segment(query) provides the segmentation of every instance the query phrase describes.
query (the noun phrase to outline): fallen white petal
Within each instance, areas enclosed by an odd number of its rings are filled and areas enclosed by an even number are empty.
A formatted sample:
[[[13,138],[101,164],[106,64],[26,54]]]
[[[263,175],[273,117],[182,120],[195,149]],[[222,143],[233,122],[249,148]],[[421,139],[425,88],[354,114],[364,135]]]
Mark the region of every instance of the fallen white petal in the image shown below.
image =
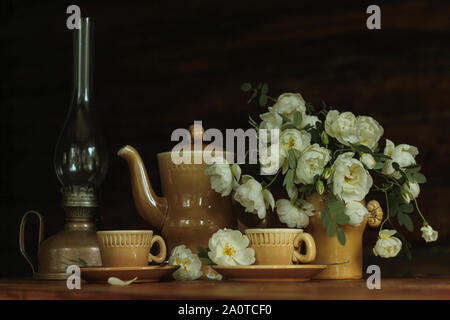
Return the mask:
[[[133,278],[132,280],[127,281],[123,281],[120,279],[115,277],[111,277],[109,278],[108,279],[108,283],[112,285],[122,286],[126,286],[132,283],[138,279],[138,277]]]
[[[222,280],[222,275],[218,273],[210,272],[205,276],[210,280],[214,280],[218,281]]]

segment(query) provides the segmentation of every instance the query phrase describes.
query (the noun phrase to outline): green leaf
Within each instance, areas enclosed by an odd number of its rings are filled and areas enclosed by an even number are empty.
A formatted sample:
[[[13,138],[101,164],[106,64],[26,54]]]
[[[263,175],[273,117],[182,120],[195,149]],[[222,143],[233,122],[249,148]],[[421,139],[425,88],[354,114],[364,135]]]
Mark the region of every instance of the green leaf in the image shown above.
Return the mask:
[[[389,212],[391,217],[395,217],[399,212],[401,213],[403,212],[400,207],[400,205],[404,203],[404,201],[399,190],[396,187],[396,189],[388,194],[389,206]]]
[[[316,174],[313,179],[313,184],[315,185],[320,178],[320,175],[318,174]]]
[[[197,246],[198,254],[199,258],[208,258],[209,260],[208,252],[210,249],[208,248],[204,248],[200,246]]]
[[[288,154],[289,166],[290,168],[295,170],[297,166],[297,160],[294,151],[294,149],[289,149]]]
[[[299,159],[302,153],[302,152],[296,149],[291,148],[291,149],[288,150],[291,151],[294,153],[296,159]]]
[[[408,166],[404,168],[406,171],[411,172],[419,172],[421,168],[421,166],[417,164],[413,164],[413,165]]]
[[[322,122],[318,121],[316,121],[315,125],[315,129],[316,127],[318,131],[322,131],[323,130],[323,126]]]
[[[266,83],[264,83],[261,89],[261,93],[262,95],[266,95],[267,94],[269,89],[269,85]]]
[[[332,220],[330,218],[330,220],[327,226],[327,233],[328,237],[332,237],[335,234],[336,230],[336,223]]]
[[[378,170],[383,168],[384,167],[384,163],[380,162],[376,162],[375,166],[374,166],[373,170]]]
[[[409,179],[406,173],[404,172],[406,171],[400,170],[396,171],[400,173],[402,177],[399,181],[401,183],[408,181],[409,181]]]
[[[402,253],[403,251],[406,255],[409,261],[413,260],[412,259],[412,255],[411,248],[412,246],[410,242],[408,242],[405,236],[397,231],[396,235],[402,242]]]
[[[397,162],[392,162],[392,166],[395,170],[400,171],[401,171],[400,166]]]
[[[200,246],[197,246],[198,253],[198,257],[199,257],[203,265],[215,265],[215,264],[209,257],[207,252],[211,250],[208,248],[204,248]]]
[[[328,198],[327,201],[327,203],[325,207],[329,209],[330,214],[334,214],[338,215],[340,214],[344,214],[345,208],[345,206],[341,200],[336,199],[332,198]]]
[[[426,178],[422,173],[418,172],[414,172],[410,174],[412,175],[411,176],[412,180],[420,184],[426,183],[427,179]]]
[[[350,220],[349,216],[344,213],[342,213],[337,215],[336,214],[335,219],[336,223],[340,225],[344,225],[348,224],[349,220]]]
[[[411,219],[407,214],[399,213],[398,216],[398,221],[400,226],[404,225],[408,231],[413,232],[414,228],[413,223]]]
[[[307,184],[309,185],[304,184],[302,185],[301,185],[299,189],[299,193],[301,193],[305,196],[302,198],[308,198],[310,196],[315,193],[315,188],[313,184]]]
[[[377,161],[382,160],[391,160],[391,157],[383,154],[384,153],[374,153],[373,156]]]
[[[267,96],[265,94],[261,94],[261,96],[259,98],[259,104],[262,108],[263,107],[267,105]]]
[[[330,224],[331,219],[330,217],[326,215],[322,215],[322,211],[321,214],[322,223],[323,227],[327,230],[328,229],[328,225]]]
[[[414,208],[414,206],[410,203],[405,203],[400,205],[400,209],[405,213],[409,213],[413,212]]]
[[[344,246],[346,242],[346,237],[344,232],[341,228],[337,228],[337,236],[338,240],[341,244],[342,245]]]
[[[329,197],[327,200],[327,202],[323,207],[321,211],[321,217],[323,220],[323,224],[326,229],[328,237],[332,237],[335,234],[338,222],[343,222],[344,225],[348,222],[347,217],[344,212],[345,210],[345,205],[340,200]],[[330,217],[335,216],[335,221]]]
[[[309,114],[311,114],[315,112],[315,107],[311,104],[313,103],[308,102],[307,101],[305,105],[306,107],[306,112]]]
[[[247,92],[251,90],[250,89],[252,88],[252,85],[249,83],[244,83],[241,85],[241,89],[243,92]]]
[[[359,152],[362,153],[372,154],[373,153],[371,149],[364,145],[357,145],[353,147]]]
[[[294,186],[294,171],[293,169],[289,169],[287,172],[283,181],[283,186],[287,187],[285,188],[288,189],[292,189]]]
[[[292,123],[286,123],[282,125],[281,130],[282,131],[288,129],[296,129],[296,126]]]
[[[215,265],[215,263],[211,260],[208,258],[200,258],[200,259],[202,263],[202,264],[207,265]]]
[[[282,114],[278,113],[276,113],[282,117],[284,123],[289,122],[291,122],[291,120],[286,116]]]
[[[297,111],[294,113],[293,120],[293,124],[297,127],[299,127],[302,121],[302,116],[301,112]]]
[[[207,252],[211,250],[208,248],[204,248],[200,246],[198,246],[197,249],[199,253],[198,252],[198,257],[199,257],[202,263],[202,264],[207,265],[215,265],[215,263],[210,259]]]
[[[404,250],[408,260],[411,261],[412,259],[412,255],[411,251],[409,247],[406,247]]]

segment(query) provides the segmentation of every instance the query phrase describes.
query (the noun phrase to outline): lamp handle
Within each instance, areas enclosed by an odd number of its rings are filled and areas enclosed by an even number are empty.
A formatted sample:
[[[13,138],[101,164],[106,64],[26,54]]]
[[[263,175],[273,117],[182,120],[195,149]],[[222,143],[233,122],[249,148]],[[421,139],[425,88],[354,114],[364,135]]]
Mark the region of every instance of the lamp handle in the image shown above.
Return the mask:
[[[26,252],[25,247],[25,243],[24,239],[25,229],[27,219],[30,214],[33,214],[37,216],[39,220],[39,225],[38,246],[38,253],[39,251],[41,241],[42,243],[43,237],[43,229],[44,225],[43,221],[43,217],[39,212],[32,210],[28,210],[23,216],[20,223],[19,236],[19,245],[21,254],[22,254],[29,265],[30,265],[33,272],[33,276],[35,273],[35,269],[32,263],[30,258]]]

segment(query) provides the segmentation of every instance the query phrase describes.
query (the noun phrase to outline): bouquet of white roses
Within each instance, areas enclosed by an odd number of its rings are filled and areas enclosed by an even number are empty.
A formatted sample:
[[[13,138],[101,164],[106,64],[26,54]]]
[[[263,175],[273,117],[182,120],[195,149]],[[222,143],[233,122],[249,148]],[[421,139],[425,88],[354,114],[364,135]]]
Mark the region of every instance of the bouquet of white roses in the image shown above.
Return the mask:
[[[249,175],[241,175],[241,169],[238,164],[216,163],[208,164],[205,173],[211,176],[211,187],[223,196],[230,195],[245,208],[246,212],[256,214],[263,220],[269,207],[276,210],[280,220],[291,228],[303,228],[308,226],[310,216],[314,215],[314,206],[306,200],[315,192],[326,198],[326,203],[319,214],[329,237],[336,235],[341,244],[345,245],[345,235],[342,225],[358,226],[369,212],[367,207],[361,203],[371,190],[384,193],[386,212],[386,216],[379,215],[381,208],[377,202],[367,204],[373,207],[371,224],[379,227],[379,238],[374,248],[374,254],[383,257],[395,257],[403,246],[408,257],[410,245],[402,234],[396,230],[394,218],[411,233],[415,229],[410,216],[415,207],[423,222],[421,230],[423,238],[428,242],[437,240],[437,233],[428,223],[419,208],[417,198],[420,192],[420,184],[426,183],[426,179],[415,159],[419,152],[416,147],[405,144],[396,145],[387,138],[383,149],[379,143],[384,131],[382,126],[371,116],[356,116],[350,112],[342,112],[326,106],[317,112],[311,103],[306,103],[300,93],[283,93],[276,99],[268,97],[268,84],[253,85],[246,83],[240,88],[245,92],[252,92],[249,102],[257,99],[262,107],[266,107],[270,100],[274,104],[259,116],[262,121],[258,122],[249,117],[249,123],[257,130],[258,139],[267,143],[265,151],[259,150],[259,164],[263,169],[271,167],[273,171],[269,176],[262,176],[259,180]],[[269,189],[276,179],[282,179],[287,198],[275,200]],[[268,139],[276,131],[277,141]],[[390,229],[384,229],[387,223]]]

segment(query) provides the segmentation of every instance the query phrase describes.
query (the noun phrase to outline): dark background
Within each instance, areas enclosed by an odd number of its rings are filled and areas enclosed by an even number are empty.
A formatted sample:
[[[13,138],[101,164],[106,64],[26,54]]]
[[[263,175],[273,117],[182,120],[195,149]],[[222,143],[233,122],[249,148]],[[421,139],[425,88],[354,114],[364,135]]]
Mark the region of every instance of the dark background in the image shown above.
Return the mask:
[[[193,120],[201,120],[206,128],[246,128],[249,113],[255,118],[263,110],[255,104],[247,105],[248,96],[239,90],[241,83],[263,81],[270,84],[269,95],[276,97],[283,92],[301,92],[306,99],[319,106],[321,100],[339,109],[375,117],[385,129],[385,136],[396,144],[405,143],[417,146],[420,152],[418,159],[429,182],[422,186],[419,202],[431,225],[439,231],[439,241],[428,245],[420,238],[420,220],[415,218],[415,233],[409,235],[413,245],[413,261],[409,262],[403,257],[385,260],[373,256],[371,250],[376,240],[377,232],[368,229],[365,233],[365,264],[380,264],[383,275],[450,275],[450,175],[448,166],[450,158],[450,3],[446,1],[329,1],[147,1],[143,2],[107,1],[28,1],[8,0],[1,4],[1,141],[3,152],[1,159],[0,276],[30,276],[31,272],[18,250],[18,228],[21,216],[27,209],[36,209],[45,216],[45,237],[51,236],[63,227],[64,215],[60,206],[59,183],[54,172],[52,159],[55,145],[69,106],[72,84],[72,34],[66,27],[66,7],[71,4],[79,4],[83,16],[90,16],[95,24],[95,61],[94,108],[109,148],[111,166],[102,187],[101,228],[148,228],[134,209],[127,166],[115,154],[120,147],[129,143],[141,153],[156,191],[161,192],[155,153],[170,150],[170,134],[176,128],[189,126]],[[382,30],[366,29],[366,8],[370,3],[381,6]],[[30,223],[27,229],[28,245],[36,246],[36,224]]]

